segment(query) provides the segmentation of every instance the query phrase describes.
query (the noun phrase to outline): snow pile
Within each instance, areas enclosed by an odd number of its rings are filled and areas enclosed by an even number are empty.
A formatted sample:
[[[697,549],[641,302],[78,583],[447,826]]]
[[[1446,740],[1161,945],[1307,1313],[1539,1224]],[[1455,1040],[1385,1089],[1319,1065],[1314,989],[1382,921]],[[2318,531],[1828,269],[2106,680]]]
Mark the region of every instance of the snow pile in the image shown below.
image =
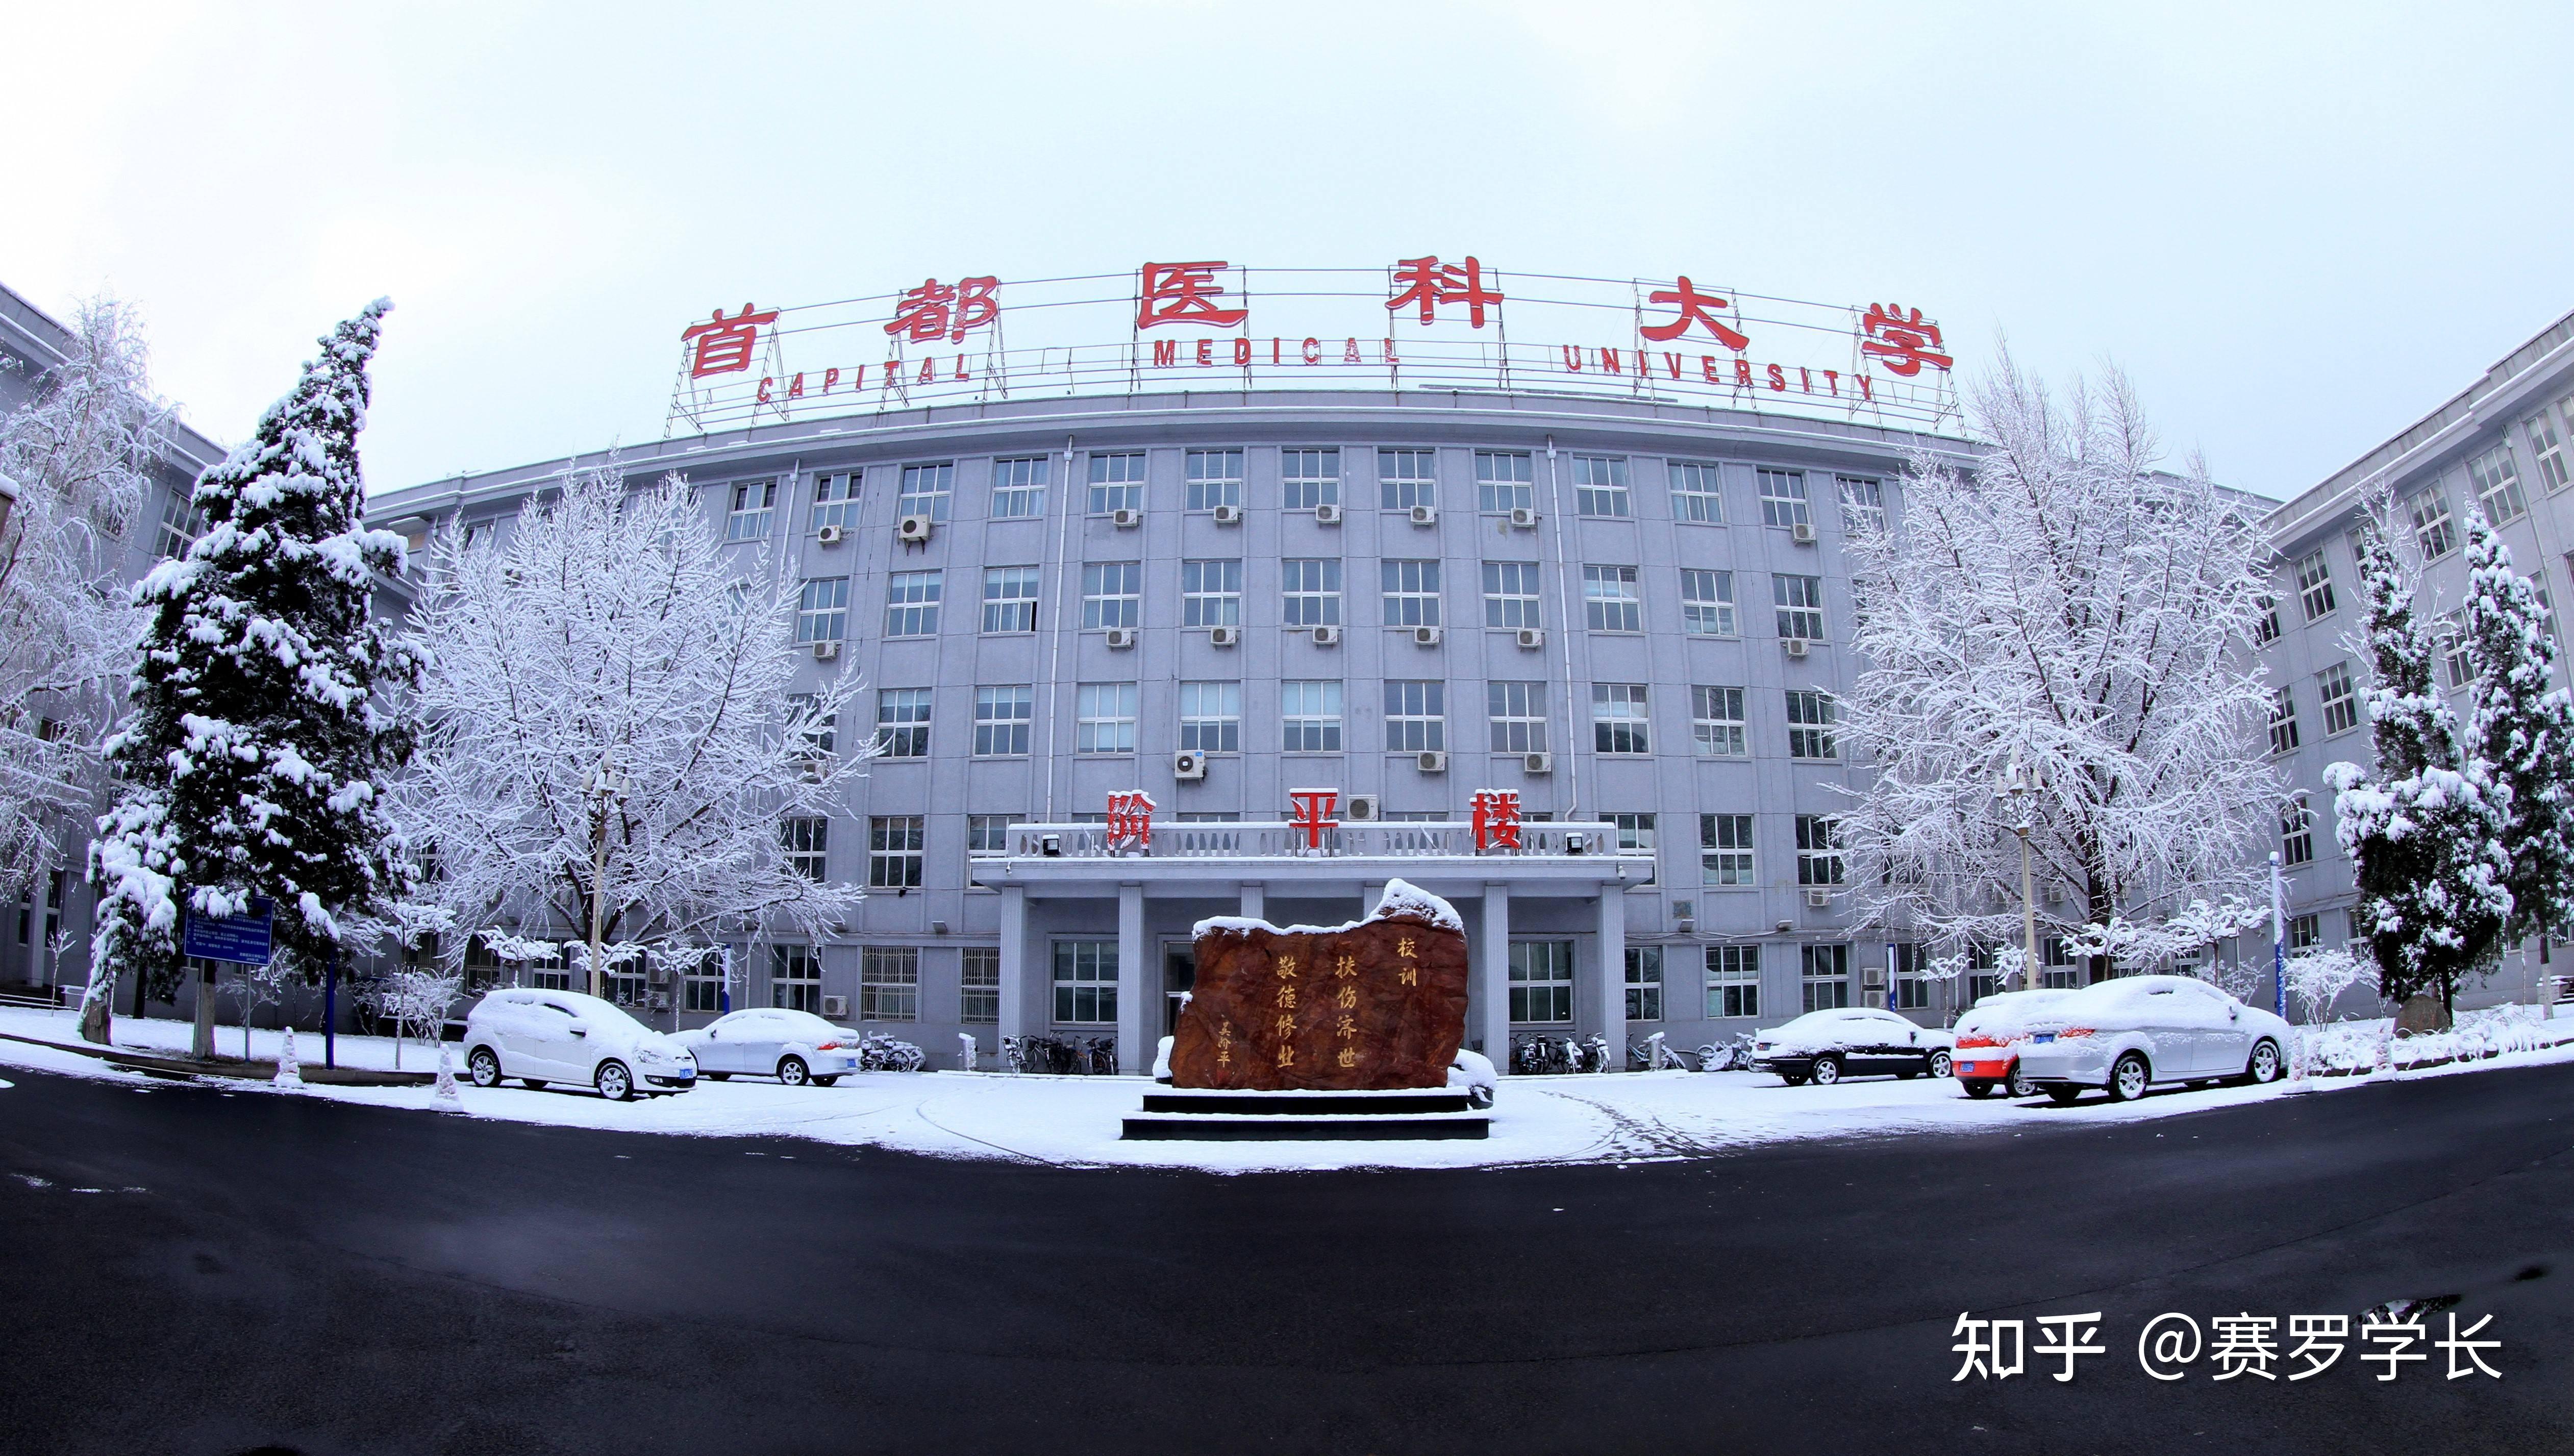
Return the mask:
[[[1387,880],[1377,906],[1367,917],[1331,926],[1301,924],[1281,927],[1258,917],[1216,916],[1203,919],[1193,925],[1193,934],[1247,934],[1257,929],[1283,934],[1331,934],[1352,932],[1372,920],[1404,916],[1422,919],[1434,927],[1464,933],[1463,919],[1449,901],[1398,878]]]
[[[2394,1035],[2392,1017],[2367,1018],[2296,1028],[2305,1069],[2310,1076],[2367,1073],[2376,1067],[2380,1044],[2386,1045],[2392,1066],[2423,1067],[2489,1059],[2509,1053],[2540,1050],[2574,1040],[2574,1019],[2551,1020],[2537,1007],[2519,1002],[2461,1012],[2451,1030],[2411,1035]]]

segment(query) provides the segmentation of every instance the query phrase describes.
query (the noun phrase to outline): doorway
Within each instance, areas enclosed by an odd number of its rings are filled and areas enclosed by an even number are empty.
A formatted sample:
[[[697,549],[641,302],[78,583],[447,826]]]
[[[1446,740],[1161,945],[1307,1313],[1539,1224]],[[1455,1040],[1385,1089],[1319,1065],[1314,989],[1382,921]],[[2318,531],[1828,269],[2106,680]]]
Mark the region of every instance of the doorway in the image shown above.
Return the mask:
[[[1194,942],[1173,941],[1164,943],[1163,954],[1166,1014],[1162,1034],[1175,1035],[1183,995],[1194,989],[1195,969]]]

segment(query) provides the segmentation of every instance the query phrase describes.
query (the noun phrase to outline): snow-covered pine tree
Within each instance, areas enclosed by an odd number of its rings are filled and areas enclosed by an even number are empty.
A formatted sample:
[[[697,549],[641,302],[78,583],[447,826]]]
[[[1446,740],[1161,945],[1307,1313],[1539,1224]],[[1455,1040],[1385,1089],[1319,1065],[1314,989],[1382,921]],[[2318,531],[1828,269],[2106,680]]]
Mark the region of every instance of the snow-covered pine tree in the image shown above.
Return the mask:
[[[100,999],[119,975],[138,975],[157,997],[170,997],[183,971],[182,914],[243,914],[257,897],[274,902],[277,947],[314,971],[364,932],[359,923],[407,885],[405,862],[382,814],[382,787],[408,754],[410,737],[390,702],[418,673],[410,653],[370,612],[372,573],[399,571],[404,544],[395,534],[365,529],[357,440],[370,394],[367,373],[390,301],[380,300],[334,330],[294,391],[264,414],[254,438],[198,480],[191,499],[209,527],[184,559],[163,562],[134,589],[147,618],[129,690],[130,712],[105,749],[122,782],[117,802],[99,821],[91,866],[101,888],[90,997]]]
[[[2327,765],[2325,779],[2336,791],[2337,838],[2354,865],[2360,896],[2352,918],[2378,969],[2380,992],[2391,1002],[2433,992],[2452,1010],[2458,980],[2489,955],[2513,906],[2506,881],[2511,866],[2502,839],[2509,803],[2480,756],[2471,751],[2432,678],[2432,643],[2413,611],[2413,593],[2387,539],[2382,509],[2378,527],[2357,532],[2358,569],[2368,608],[2363,637],[2374,671],[2368,699],[2374,770],[2343,761]]]
[[[2574,923],[2574,698],[2552,685],[2556,648],[2533,584],[2515,571],[2510,553],[2478,508],[2469,509],[2466,526],[2468,583],[2465,605],[2466,643],[2477,679],[2470,740],[2510,799],[2502,840],[2511,867],[2506,881],[2514,903],[2506,938],[2515,941]]]

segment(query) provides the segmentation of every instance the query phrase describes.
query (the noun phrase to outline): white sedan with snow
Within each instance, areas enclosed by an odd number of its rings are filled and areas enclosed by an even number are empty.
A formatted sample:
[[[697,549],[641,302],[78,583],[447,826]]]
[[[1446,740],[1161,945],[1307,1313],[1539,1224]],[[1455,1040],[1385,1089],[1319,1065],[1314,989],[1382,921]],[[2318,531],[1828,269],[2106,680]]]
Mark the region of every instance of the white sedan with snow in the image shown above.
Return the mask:
[[[505,987],[486,994],[468,1014],[464,1039],[468,1072],[477,1087],[494,1087],[507,1076],[520,1078],[533,1088],[559,1083],[596,1087],[610,1101],[624,1101],[640,1093],[671,1093],[689,1090],[695,1083],[696,1066],[687,1050],[670,1037],[644,1025],[612,1002],[577,992]]]
[[[862,1069],[861,1032],[834,1024],[811,1012],[782,1008],[747,1008],[722,1015],[703,1027],[677,1032],[673,1038],[692,1052],[700,1072],[712,1080],[724,1080],[734,1075],[772,1076],[788,1086],[831,1086],[839,1076]]]
[[[1877,1008],[1837,1008],[1809,1012],[1780,1026],[1756,1033],[1752,1070],[1775,1072],[1792,1087],[1809,1081],[1828,1086],[1850,1075],[1889,1074],[1908,1079],[1925,1074],[1942,1078],[1949,1074],[1952,1035],[1944,1029],[1923,1027],[1896,1012]]]
[[[2028,1017],[2029,1042],[2019,1051],[2021,1073],[2056,1102],[2071,1102],[2086,1089],[2102,1088],[2114,1102],[2132,1100],[2156,1084],[2237,1080],[2264,1084],[2279,1077],[2290,1035],[2288,1023],[2271,1012],[2248,1006],[2213,984],[2183,975],[2137,975],[2103,981],[2069,993]]]

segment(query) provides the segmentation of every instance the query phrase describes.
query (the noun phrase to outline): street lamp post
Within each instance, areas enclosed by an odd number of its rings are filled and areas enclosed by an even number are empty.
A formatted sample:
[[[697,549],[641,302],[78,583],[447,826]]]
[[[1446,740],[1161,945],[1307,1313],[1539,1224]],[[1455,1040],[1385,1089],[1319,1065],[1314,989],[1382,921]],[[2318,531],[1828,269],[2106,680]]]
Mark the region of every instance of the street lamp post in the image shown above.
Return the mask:
[[[592,996],[605,996],[603,964],[605,915],[608,894],[609,848],[609,819],[613,806],[625,798],[625,789],[617,776],[613,753],[604,753],[596,766],[585,775],[584,792],[593,799],[594,823],[594,864],[593,901],[589,940],[588,990]]]
[[[2037,984],[2037,945],[2035,929],[2031,852],[2029,847],[2035,791],[2042,786],[2042,774],[2024,767],[2015,746],[2005,770],[1996,777],[1994,789],[1996,798],[2007,803],[2013,821],[2010,826],[2018,838],[2021,852],[2021,883],[2023,906],[2023,961],[2021,990],[2034,989]]]

